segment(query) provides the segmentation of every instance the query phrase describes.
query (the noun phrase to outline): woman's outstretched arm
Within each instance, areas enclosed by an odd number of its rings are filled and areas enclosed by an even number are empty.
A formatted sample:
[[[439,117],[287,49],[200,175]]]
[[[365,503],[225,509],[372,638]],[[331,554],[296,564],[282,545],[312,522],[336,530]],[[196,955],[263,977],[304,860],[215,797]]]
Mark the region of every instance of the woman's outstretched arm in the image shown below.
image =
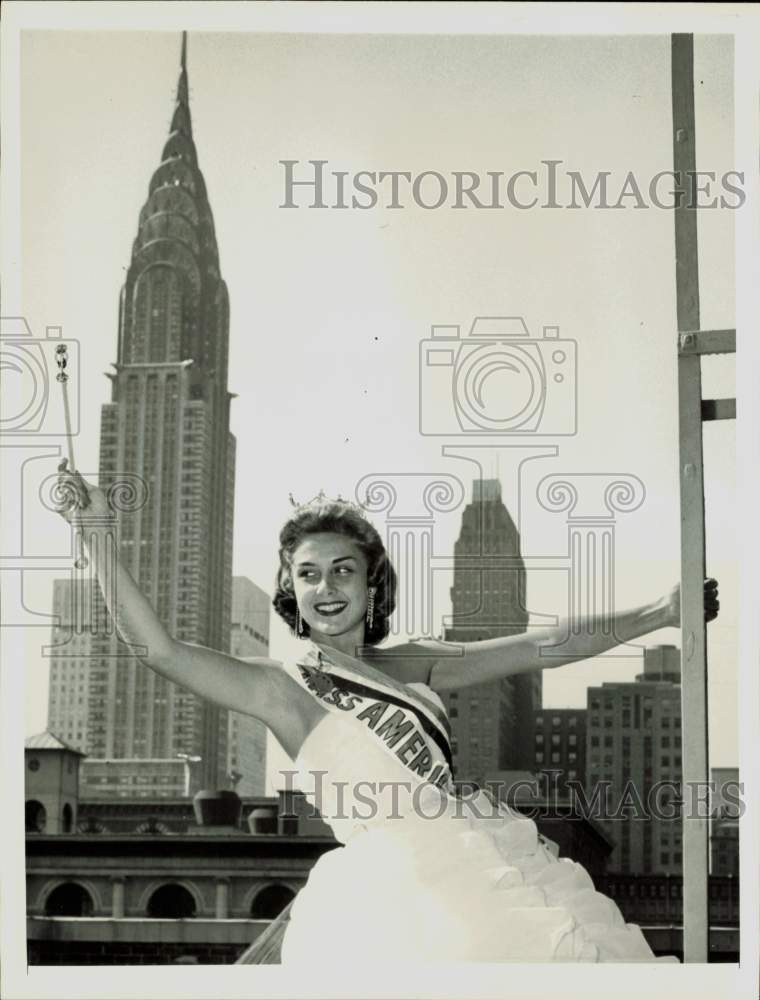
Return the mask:
[[[151,605],[119,558],[114,539],[114,529],[107,524],[113,513],[103,492],[97,487],[65,471],[65,459],[59,467],[59,484],[63,495],[78,498],[77,505],[59,511],[65,519],[83,530],[83,541],[103,594],[105,603],[122,638],[137,650],[135,656],[142,663],[164,677],[223,707],[256,716],[276,730],[282,730],[285,707],[279,662],[262,658],[242,660],[222,652],[172,638]]]
[[[431,670],[430,685],[438,691],[487,682],[512,674],[555,667],[600,655],[618,645],[635,639],[662,628],[680,625],[680,586],[676,586],[668,595],[650,604],[627,610],[613,616],[611,624],[599,617],[563,620],[556,626],[537,628],[515,635],[467,643],[435,643],[439,654],[445,646],[445,652]],[[705,621],[716,618],[718,609],[717,582],[709,578],[705,583]]]

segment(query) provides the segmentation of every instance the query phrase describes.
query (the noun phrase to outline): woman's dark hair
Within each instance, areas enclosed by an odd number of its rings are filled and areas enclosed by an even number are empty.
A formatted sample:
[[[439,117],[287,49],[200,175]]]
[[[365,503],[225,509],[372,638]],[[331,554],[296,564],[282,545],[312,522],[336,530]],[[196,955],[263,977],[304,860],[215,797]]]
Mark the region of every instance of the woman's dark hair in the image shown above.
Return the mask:
[[[387,637],[389,630],[389,619],[395,608],[396,574],[390,561],[379,533],[354,505],[342,500],[320,499],[297,511],[286,523],[280,532],[279,567],[275,584],[275,593],[272,603],[275,610],[295,634],[297,605],[292,576],[292,560],[295,550],[308,535],[327,532],[344,535],[356,543],[367,559],[367,585],[375,587],[373,623],[371,630],[365,622],[365,643],[375,645]],[[302,637],[308,637],[311,631],[308,623],[302,620]]]

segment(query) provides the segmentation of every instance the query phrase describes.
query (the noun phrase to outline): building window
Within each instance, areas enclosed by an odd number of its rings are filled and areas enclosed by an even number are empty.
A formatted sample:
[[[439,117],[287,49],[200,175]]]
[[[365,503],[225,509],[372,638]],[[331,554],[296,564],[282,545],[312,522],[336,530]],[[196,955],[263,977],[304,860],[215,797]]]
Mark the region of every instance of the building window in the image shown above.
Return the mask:
[[[45,828],[47,820],[47,814],[43,805],[38,800],[28,800],[25,804],[25,828],[26,832],[43,832]]]
[[[284,885],[274,884],[264,888],[255,896],[251,908],[251,918],[256,919],[273,919],[278,916],[287,905],[291,902],[295,895],[291,889]]]
[[[92,916],[94,909],[93,900],[89,893],[77,883],[71,882],[59,884],[48,896],[45,905],[45,916],[60,916],[81,917]]]
[[[553,734],[551,740],[553,746],[559,746],[561,741],[561,738],[559,734]]]
[[[560,726],[561,724],[561,718],[557,716],[552,717],[552,725],[556,727]]]
[[[196,917],[196,905],[192,894],[183,886],[177,883],[168,883],[155,890],[148,901],[147,916],[152,919],[189,919]]]
[[[554,763],[559,763],[561,758],[561,757],[560,753],[554,751],[551,755],[551,762]]]
[[[535,755],[536,762],[539,763],[543,763],[544,759],[544,753],[541,751],[537,751]]]
[[[577,734],[568,734],[568,745],[573,747],[577,745]]]
[[[542,733],[538,733],[535,737],[535,742],[540,745],[543,744],[544,740],[544,736]]]
[[[577,719],[575,716],[571,716],[568,720],[568,726],[571,728],[575,728],[577,724]]]

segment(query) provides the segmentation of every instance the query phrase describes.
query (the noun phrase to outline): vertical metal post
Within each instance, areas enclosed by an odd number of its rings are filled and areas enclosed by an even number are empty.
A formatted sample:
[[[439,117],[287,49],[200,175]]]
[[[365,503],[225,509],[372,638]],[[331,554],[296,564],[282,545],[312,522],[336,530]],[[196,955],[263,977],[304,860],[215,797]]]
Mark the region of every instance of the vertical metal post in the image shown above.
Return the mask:
[[[676,285],[679,340],[678,368],[681,531],[682,748],[684,800],[683,843],[683,946],[685,962],[707,962],[708,953],[708,819],[699,815],[693,790],[708,780],[707,685],[703,584],[705,576],[705,529],[703,480],[701,362],[700,354],[682,355],[686,331],[699,331],[699,305],[697,215],[692,183],[696,168],[693,69],[693,35],[676,34],[672,36],[672,91],[674,167],[680,196],[675,212]]]

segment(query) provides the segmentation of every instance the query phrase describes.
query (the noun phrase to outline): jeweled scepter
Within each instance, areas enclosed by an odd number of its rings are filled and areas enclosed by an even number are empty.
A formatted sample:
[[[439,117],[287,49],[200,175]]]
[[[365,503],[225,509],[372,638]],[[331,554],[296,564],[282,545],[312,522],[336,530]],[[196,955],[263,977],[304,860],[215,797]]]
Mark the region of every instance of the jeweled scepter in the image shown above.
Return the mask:
[[[67,444],[69,470],[73,476],[77,473],[74,458],[68,391],[69,376],[66,371],[68,359],[67,348],[65,344],[59,344],[56,349],[56,361],[59,370],[56,379],[61,385],[63,397],[65,426],[65,432]],[[75,561],[75,569],[85,569],[89,563],[84,551],[84,543],[81,527],[76,529],[75,544],[75,552],[78,548],[80,554]]]

